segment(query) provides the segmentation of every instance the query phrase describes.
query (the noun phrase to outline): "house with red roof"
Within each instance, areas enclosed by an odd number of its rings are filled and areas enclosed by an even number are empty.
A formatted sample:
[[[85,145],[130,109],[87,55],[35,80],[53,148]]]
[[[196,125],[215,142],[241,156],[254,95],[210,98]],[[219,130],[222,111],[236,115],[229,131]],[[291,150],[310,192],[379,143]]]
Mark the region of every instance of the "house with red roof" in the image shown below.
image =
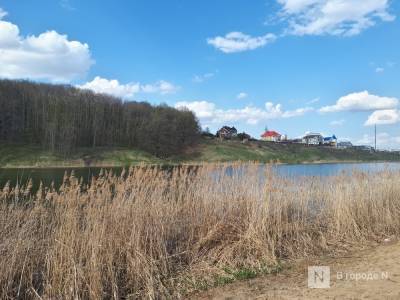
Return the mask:
[[[261,135],[261,139],[264,141],[277,142],[281,141],[282,137],[282,135],[275,131],[267,131],[263,134]]]

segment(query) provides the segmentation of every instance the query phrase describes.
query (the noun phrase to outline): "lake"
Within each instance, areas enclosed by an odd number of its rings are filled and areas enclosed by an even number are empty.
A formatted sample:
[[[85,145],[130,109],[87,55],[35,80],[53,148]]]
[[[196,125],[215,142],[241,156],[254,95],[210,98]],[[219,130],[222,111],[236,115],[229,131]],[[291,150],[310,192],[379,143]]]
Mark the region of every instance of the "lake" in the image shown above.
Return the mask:
[[[56,187],[59,187],[62,181],[65,172],[66,170],[69,174],[73,169],[77,178],[81,178],[82,177],[85,183],[90,182],[91,176],[97,176],[102,168],[90,168],[16,168],[4,169],[0,168],[0,188],[2,188],[9,180],[13,186],[18,182],[20,184],[25,184],[29,178],[32,178],[35,186],[37,186],[41,180],[45,186],[49,186],[54,181]],[[303,164],[279,165],[274,166],[275,171],[282,176],[296,177],[299,176],[330,176],[345,172],[350,172],[354,170],[369,172],[376,172],[386,170],[400,170],[400,163],[396,162],[389,162],[387,163],[355,163]],[[120,167],[111,168],[115,174],[120,174],[122,168]]]

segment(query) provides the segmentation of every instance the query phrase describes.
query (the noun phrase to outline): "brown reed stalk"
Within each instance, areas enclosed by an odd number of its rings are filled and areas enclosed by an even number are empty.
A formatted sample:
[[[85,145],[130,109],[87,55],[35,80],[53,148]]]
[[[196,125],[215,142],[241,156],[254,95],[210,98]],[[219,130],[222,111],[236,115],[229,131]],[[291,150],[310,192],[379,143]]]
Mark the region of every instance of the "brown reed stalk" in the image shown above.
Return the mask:
[[[255,270],[276,264],[280,261],[344,250],[376,241],[388,236],[400,234],[400,177],[398,172],[387,171],[371,175],[357,172],[326,178],[282,178],[275,175],[269,166],[261,170],[259,164],[249,164],[218,165],[208,164],[195,168],[182,167],[169,172],[156,168],[137,167],[128,170],[121,175],[104,172],[86,187],[73,174],[65,176],[62,187],[58,190],[53,186],[46,188],[42,184],[34,196],[31,192],[32,182],[25,187],[11,187],[8,183],[0,192],[0,299],[22,298],[64,299],[178,298],[197,288],[197,282],[212,283],[221,270],[246,268]]]

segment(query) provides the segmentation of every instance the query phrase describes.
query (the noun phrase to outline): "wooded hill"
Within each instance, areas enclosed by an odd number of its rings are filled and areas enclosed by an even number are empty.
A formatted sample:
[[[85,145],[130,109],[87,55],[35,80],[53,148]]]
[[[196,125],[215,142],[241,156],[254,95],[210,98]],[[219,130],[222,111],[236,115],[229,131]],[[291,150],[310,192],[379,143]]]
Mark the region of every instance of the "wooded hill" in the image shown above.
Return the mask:
[[[159,157],[166,157],[180,153],[187,147],[197,142],[200,134],[199,122],[191,111],[180,111],[165,105],[153,106],[148,103],[126,101],[107,95],[99,94],[65,85],[55,85],[22,81],[0,80],[0,143],[17,143],[41,145],[45,149],[69,154],[79,147],[118,146],[126,146],[144,150]]]

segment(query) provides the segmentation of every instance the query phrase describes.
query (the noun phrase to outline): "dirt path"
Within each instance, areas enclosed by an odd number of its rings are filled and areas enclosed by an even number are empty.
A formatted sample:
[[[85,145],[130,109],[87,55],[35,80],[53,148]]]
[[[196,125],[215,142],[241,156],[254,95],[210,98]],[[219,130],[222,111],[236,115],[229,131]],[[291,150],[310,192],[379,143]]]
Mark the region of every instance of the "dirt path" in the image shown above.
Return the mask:
[[[301,262],[292,268],[277,275],[236,283],[212,290],[199,295],[195,299],[201,300],[210,299],[225,300],[260,299],[400,299],[400,241],[383,244],[372,250],[368,250],[353,254],[346,257],[331,259],[323,259]],[[310,289],[307,282],[308,266],[330,266],[331,281],[329,289]],[[339,279],[341,273],[343,278]]]

